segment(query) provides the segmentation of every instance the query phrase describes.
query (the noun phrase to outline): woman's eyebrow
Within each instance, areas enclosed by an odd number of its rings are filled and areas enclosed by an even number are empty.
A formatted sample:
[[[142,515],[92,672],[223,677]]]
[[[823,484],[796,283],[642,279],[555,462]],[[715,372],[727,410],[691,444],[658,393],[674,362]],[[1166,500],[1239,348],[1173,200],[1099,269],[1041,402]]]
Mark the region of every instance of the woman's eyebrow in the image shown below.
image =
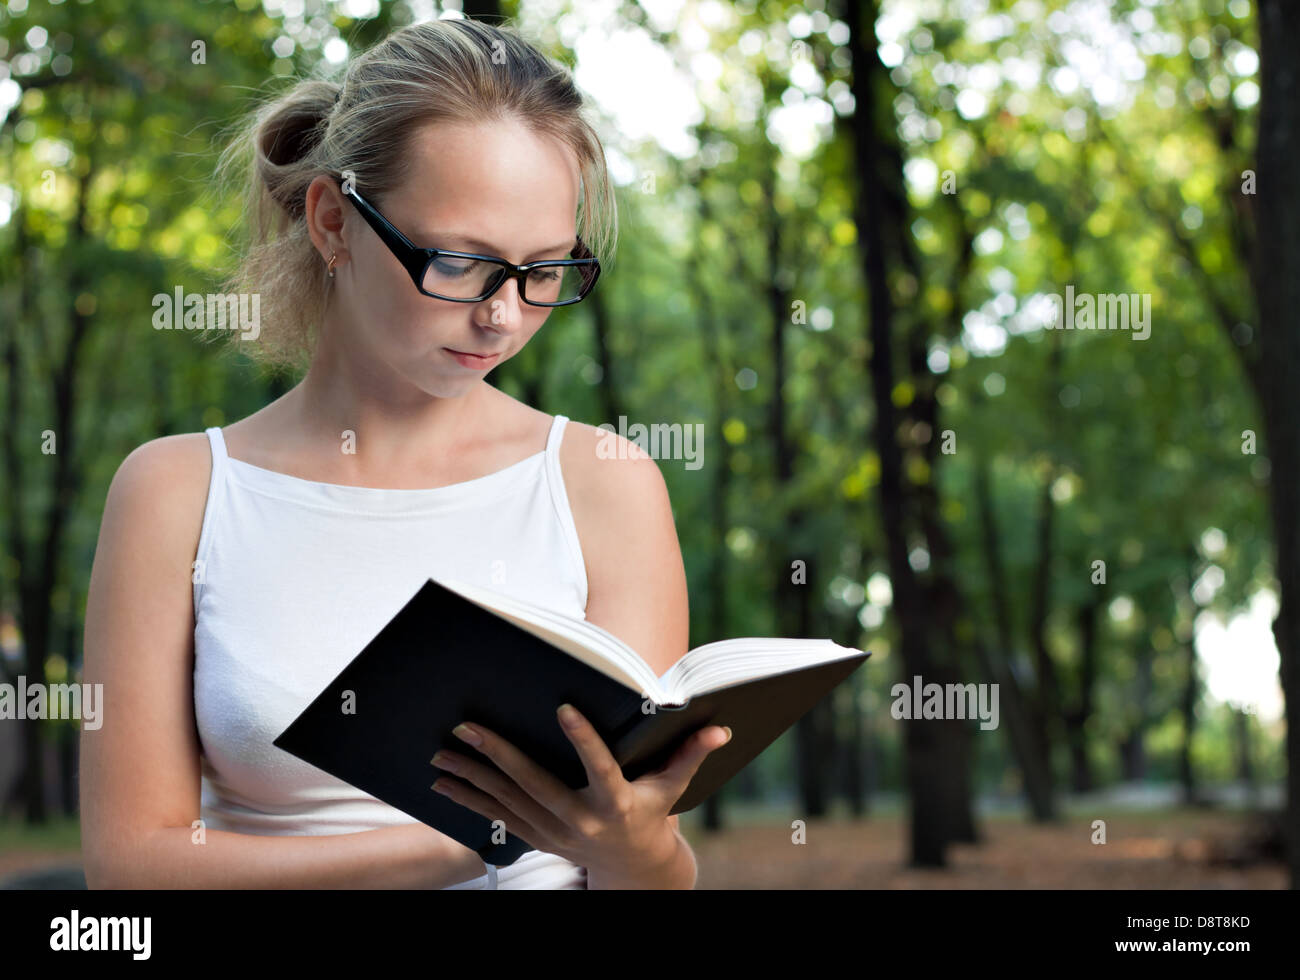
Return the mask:
[[[444,247],[452,248],[458,250],[472,251],[488,255],[499,256],[503,253],[494,245],[469,236],[452,234],[428,235],[424,240],[431,241],[436,239],[443,243]],[[572,239],[532,251],[533,255],[558,251],[562,251],[566,253],[576,247],[577,241],[576,236]]]

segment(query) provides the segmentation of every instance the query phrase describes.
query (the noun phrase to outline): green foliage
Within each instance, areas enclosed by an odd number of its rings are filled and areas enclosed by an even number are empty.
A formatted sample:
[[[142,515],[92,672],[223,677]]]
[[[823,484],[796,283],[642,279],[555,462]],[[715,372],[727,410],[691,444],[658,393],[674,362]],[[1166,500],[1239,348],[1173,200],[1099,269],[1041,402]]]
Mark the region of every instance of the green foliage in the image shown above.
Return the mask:
[[[997,32],[969,31],[957,4],[929,5],[941,14],[914,24],[895,3],[885,13],[909,21],[888,64],[894,97],[884,111],[902,139],[909,224],[890,230],[913,260],[893,282],[900,338],[921,335],[929,362],[891,393],[901,409],[919,397],[916,381],[937,384],[941,431],[905,431],[907,480],[935,488],[975,633],[992,638],[996,592],[1009,597],[1015,664],[1030,665],[1031,586],[1043,572],[1036,530],[1047,487],[1054,507],[1047,634],[1068,705],[1080,700],[1078,609],[1102,601],[1095,711],[1085,732],[1098,775],[1118,779],[1117,746],[1136,726],[1146,728],[1154,776],[1175,779],[1184,648],[1199,610],[1190,590],[1211,563],[1223,571],[1223,586],[1201,605],[1228,613],[1270,580],[1266,447],[1244,456],[1241,431],[1262,428],[1242,365],[1253,343],[1248,271],[1241,260],[1238,184],[1254,140],[1254,109],[1241,97],[1255,27],[1219,4],[1117,5],[1113,17],[1133,28],[1144,69],[1130,104],[1112,106],[1048,80],[1087,39],[1065,18],[1024,16],[1025,4],[990,3]],[[887,717],[897,641],[890,616],[871,628],[864,583],[887,569],[876,507],[881,464],[872,447],[866,300],[854,224],[856,174],[847,130],[850,65],[822,2],[737,3],[716,17],[707,48],[720,65],[717,81],[700,85],[699,153],[682,160],[653,145],[622,146],[638,173],[620,192],[621,249],[600,284],[612,377],[599,369],[592,304],[557,312],[526,350],[494,375],[495,384],[549,411],[600,424],[611,391],[630,420],[706,424],[703,468],[663,459],[692,592],[692,643],[710,640],[720,603],[728,636],[778,632],[775,595],[793,553],[808,556],[815,632],[877,651],[860,694],[881,786],[901,782],[900,729]],[[176,287],[205,292],[229,270],[242,205],[208,184],[225,129],[284,76],[317,71],[330,38],[361,47],[411,16],[406,5],[383,3],[377,17],[352,22],[335,3],[312,2],[292,18],[254,1],[186,4],[33,1],[0,9],[0,53],[24,95],[0,126],[0,179],[15,207],[0,231],[1,307],[25,368],[16,440],[28,478],[22,513],[5,516],[35,548],[51,489],[38,438],[76,309],[91,322],[75,375],[82,477],[58,580],[80,618],[105,488],[121,457],[148,438],[233,421],[267,402],[270,380],[184,331],[153,331],[151,297]],[[1069,285],[1088,292],[1150,294],[1152,334],[1043,331],[1030,300]],[[811,152],[795,156],[768,138],[779,107],[824,99],[836,107]],[[1206,706],[1192,755],[1207,780],[1233,778],[1233,739],[1222,706]],[[789,481],[775,478],[773,331],[784,335],[784,424],[795,464]],[[1004,581],[990,580],[974,481],[987,466]],[[978,773],[990,790],[1016,784],[1004,739],[979,740]],[[1257,767],[1263,779],[1281,776],[1279,732],[1261,725]],[[1038,81],[973,84],[986,66],[1037,65]],[[12,610],[20,569],[0,563],[0,603]],[[692,63],[682,33],[652,31],[684,67]],[[958,449],[927,464],[923,447],[952,431]],[[804,310],[774,316],[773,287]],[[1211,555],[1201,545],[1208,529],[1222,531],[1225,547]],[[542,43],[564,59],[571,55],[551,30]],[[1095,560],[1107,562],[1104,589],[1090,581]],[[1128,620],[1111,614],[1119,596],[1133,604]],[[1133,679],[1149,668],[1153,682],[1139,697]],[[622,13],[629,24],[648,20],[634,3]],[[785,746],[762,764],[788,764]],[[962,101],[979,88],[983,112]],[[938,189],[949,170],[957,193]]]

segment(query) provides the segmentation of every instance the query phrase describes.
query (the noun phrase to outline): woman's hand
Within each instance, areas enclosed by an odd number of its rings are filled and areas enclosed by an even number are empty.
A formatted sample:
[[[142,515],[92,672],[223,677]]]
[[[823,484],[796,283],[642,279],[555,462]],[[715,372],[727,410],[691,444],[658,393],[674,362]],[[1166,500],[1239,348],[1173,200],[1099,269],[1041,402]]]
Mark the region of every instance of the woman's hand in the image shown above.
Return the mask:
[[[651,880],[676,858],[680,839],[667,817],[706,757],[731,739],[729,731],[717,725],[706,726],[688,738],[664,767],[629,783],[601,737],[580,713],[568,706],[559,712],[561,726],[579,754],[588,775],[588,785],[575,792],[504,739],[481,726],[459,725],[454,733],[493,761],[500,771],[456,753],[441,751],[434,756],[432,764],[456,774],[459,778],[440,777],[433,787],[458,803],[494,821],[503,820],[507,831],[540,851],[551,852],[587,869],[596,869],[622,881]],[[571,722],[565,722],[565,711],[572,711]]]

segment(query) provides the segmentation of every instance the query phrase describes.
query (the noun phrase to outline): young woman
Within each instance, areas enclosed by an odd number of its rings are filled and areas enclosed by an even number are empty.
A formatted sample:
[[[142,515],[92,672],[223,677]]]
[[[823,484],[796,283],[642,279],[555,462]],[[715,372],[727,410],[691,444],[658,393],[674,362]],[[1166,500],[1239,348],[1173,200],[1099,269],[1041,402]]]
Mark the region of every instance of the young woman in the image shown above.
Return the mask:
[[[632,645],[661,674],[688,649],[685,577],[665,485],[655,463],[640,452],[596,453],[600,430],[536,411],[486,384],[486,373],[521,350],[557,306],[578,301],[592,288],[615,231],[613,200],[599,141],[580,115],[582,100],[567,72],[510,32],[471,21],[446,20],[405,28],[354,60],[341,84],[307,80],[255,116],[242,143],[253,153],[253,243],[238,281],[261,298],[261,341],[269,358],[310,360],[300,385],[232,426],[149,441],[125,458],[108,493],[88,598],[84,680],[105,685],[105,725],[82,736],[82,833],[90,887],[692,888],[694,858],[668,812],[704,758],[730,735],[714,725],[695,733],[666,768],[629,783],[585,718],[567,733],[588,770],[589,786],[574,792],[491,731],[476,726],[499,773],[454,753],[438,759],[450,799],[505,825],[534,849],[514,864],[496,870],[451,839],[271,745],[272,740],[432,574],[514,593],[600,625]]]

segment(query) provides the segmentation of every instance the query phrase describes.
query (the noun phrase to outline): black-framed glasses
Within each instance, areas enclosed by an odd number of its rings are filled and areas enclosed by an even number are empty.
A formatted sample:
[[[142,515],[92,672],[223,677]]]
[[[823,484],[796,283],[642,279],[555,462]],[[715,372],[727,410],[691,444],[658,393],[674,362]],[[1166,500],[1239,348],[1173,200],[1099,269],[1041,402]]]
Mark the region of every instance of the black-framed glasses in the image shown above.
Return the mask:
[[[518,280],[520,299],[526,304],[543,307],[565,306],[580,302],[592,289],[600,273],[599,263],[579,237],[569,259],[539,261],[516,266],[499,257],[416,246],[376,209],[341,180],[340,188],[410,275],[417,289],[424,295],[453,302],[478,303],[490,297],[510,278]]]

